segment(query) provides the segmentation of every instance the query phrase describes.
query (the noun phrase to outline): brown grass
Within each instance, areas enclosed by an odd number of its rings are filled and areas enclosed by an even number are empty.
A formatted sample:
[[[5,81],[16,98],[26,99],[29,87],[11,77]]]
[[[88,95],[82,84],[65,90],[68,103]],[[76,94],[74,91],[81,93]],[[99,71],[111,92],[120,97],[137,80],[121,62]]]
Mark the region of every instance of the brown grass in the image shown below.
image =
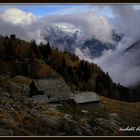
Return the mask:
[[[140,123],[140,102],[132,103],[125,102],[112,99],[107,98],[102,96],[100,96],[101,102],[102,102],[104,106],[106,111],[109,112],[116,112],[120,117],[122,121],[122,123],[126,124],[127,125],[138,126]]]

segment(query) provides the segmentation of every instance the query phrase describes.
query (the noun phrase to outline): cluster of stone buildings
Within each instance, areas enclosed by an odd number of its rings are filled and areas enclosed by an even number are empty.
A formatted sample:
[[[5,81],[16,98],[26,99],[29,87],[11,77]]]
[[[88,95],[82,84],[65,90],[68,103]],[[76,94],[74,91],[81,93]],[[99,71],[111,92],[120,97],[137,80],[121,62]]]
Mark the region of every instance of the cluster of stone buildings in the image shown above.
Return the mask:
[[[31,85],[30,86],[30,97],[31,95],[33,99],[37,101],[53,103],[52,102],[72,101],[78,104],[84,103],[97,102],[99,101],[99,99],[98,95],[94,92],[78,92],[74,94],[72,93],[70,89],[67,85],[62,78],[53,79],[41,79],[32,81]]]

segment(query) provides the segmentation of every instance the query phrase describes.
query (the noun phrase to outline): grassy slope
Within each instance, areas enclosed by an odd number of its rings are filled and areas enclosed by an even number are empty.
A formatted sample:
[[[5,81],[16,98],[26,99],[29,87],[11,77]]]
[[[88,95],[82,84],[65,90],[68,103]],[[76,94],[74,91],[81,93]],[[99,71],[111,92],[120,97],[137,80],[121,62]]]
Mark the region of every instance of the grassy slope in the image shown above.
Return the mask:
[[[139,115],[140,109],[140,102],[134,103],[130,103],[116,100],[107,98],[102,96],[100,96],[100,101],[99,103],[83,104],[82,105],[78,104],[67,104],[60,106],[58,106],[58,110],[63,113],[69,114],[78,121],[78,120],[82,118],[86,118],[87,120],[92,122],[93,125],[101,126],[96,121],[96,119],[101,118],[109,120],[110,118],[109,114],[113,113],[117,113],[119,117],[115,120],[121,124],[119,126],[123,128],[125,128],[128,126],[132,127],[133,126],[138,127],[140,123],[140,113]],[[17,95],[13,97],[17,98],[19,99],[15,100],[14,98],[13,99],[10,97],[5,97],[6,99],[3,98],[3,95],[1,95],[1,105],[7,106],[5,105],[8,104],[16,104],[14,103],[18,101],[18,105],[14,106],[16,107],[16,111],[22,112],[23,114],[14,114],[13,113],[15,119],[20,119],[24,116],[22,115],[29,110],[29,106],[27,105],[24,106],[20,101],[24,97],[19,97],[17,93],[13,95]],[[12,79],[8,79],[10,78],[5,76],[3,78],[3,75],[0,79],[2,86],[5,90],[5,88],[8,89],[10,85],[9,81],[19,84],[21,83],[27,85],[31,82],[31,79],[25,78],[20,76]],[[123,135],[140,135],[140,130],[139,132],[134,132],[126,133]],[[4,112],[1,112],[0,115],[5,116],[3,113],[5,113],[11,115],[12,115],[12,113],[7,110],[4,110]],[[80,111],[82,110],[88,110],[89,112],[89,114],[85,114]],[[109,132],[109,125],[106,125],[107,128],[104,128],[103,126],[103,130],[108,130]],[[97,135],[102,135],[102,132],[98,132]],[[33,124],[29,124],[33,127],[35,125]],[[26,132],[25,136],[26,135],[31,135]],[[35,118],[30,118],[34,121]],[[112,133],[107,133],[109,136],[109,134],[112,135]],[[26,97],[25,100],[27,100]],[[24,130],[23,128],[22,132]]]
[[[116,112],[122,119],[123,120],[125,121],[123,122],[129,125],[135,125],[133,126],[140,124],[140,114],[137,112],[140,112],[140,102],[132,103],[125,102],[111,99],[103,97],[104,96],[99,97],[101,98],[101,101],[104,105],[106,111],[111,112]]]
[[[110,118],[110,114],[114,113],[118,114],[118,116],[115,120],[121,125],[118,125],[122,128],[126,128],[127,126],[132,127],[138,127],[140,123],[140,102],[132,103],[125,102],[107,98],[102,96],[100,96],[100,101],[98,104],[94,103],[89,104],[75,105],[68,104],[64,106],[58,108],[61,110],[61,111],[72,115],[78,118],[83,116],[83,112],[82,114],[81,110],[88,110],[89,112],[89,114],[85,114],[85,117],[90,120],[94,120],[93,121],[95,124],[95,120],[99,118],[103,118],[109,120]],[[140,131],[134,132],[126,132],[122,135],[140,135]],[[119,131],[119,126],[118,129]]]

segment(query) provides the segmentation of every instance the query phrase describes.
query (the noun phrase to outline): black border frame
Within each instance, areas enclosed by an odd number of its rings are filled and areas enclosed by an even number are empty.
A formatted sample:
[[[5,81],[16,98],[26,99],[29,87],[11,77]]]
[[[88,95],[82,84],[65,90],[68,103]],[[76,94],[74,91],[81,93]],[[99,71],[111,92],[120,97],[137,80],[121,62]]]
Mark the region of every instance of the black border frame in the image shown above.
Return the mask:
[[[140,4],[140,0],[0,0],[0,5],[5,4],[45,4],[43,3],[48,4],[78,4],[82,3],[80,4]],[[126,140],[135,139],[139,139],[140,137],[140,136],[89,136],[91,137],[85,136],[61,136],[48,136],[50,137],[42,136],[33,137],[31,136],[0,136],[0,139],[9,140],[26,140],[31,139],[38,140],[42,139],[53,140],[65,140],[63,139],[72,140],[70,139],[75,140],[73,139],[80,140],[84,140],[86,139],[91,140],[96,140],[111,139],[115,140],[118,139],[128,139]]]

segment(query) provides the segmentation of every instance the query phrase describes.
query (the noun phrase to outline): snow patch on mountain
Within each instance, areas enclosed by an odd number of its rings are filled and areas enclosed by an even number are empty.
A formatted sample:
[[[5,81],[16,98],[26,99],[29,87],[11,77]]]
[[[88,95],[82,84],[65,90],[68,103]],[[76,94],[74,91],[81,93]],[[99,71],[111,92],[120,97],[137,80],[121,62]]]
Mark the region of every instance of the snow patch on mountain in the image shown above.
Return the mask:
[[[75,25],[68,23],[62,22],[58,22],[60,23],[54,23],[48,26],[47,24],[47,26],[44,35],[46,40],[50,42],[52,46],[57,47],[62,50],[66,48],[67,50],[76,54],[77,52],[76,48],[79,48],[81,52],[82,53],[88,57],[89,59],[93,59],[93,57],[98,57],[102,54],[103,50],[112,49],[114,49],[113,48],[119,40],[120,39],[119,36],[118,37],[112,29],[112,39],[114,39],[112,44],[108,43],[102,42],[101,41],[96,39],[93,37],[92,38],[88,36],[84,29],[81,26]],[[87,56],[87,52],[88,50],[88,54]]]

